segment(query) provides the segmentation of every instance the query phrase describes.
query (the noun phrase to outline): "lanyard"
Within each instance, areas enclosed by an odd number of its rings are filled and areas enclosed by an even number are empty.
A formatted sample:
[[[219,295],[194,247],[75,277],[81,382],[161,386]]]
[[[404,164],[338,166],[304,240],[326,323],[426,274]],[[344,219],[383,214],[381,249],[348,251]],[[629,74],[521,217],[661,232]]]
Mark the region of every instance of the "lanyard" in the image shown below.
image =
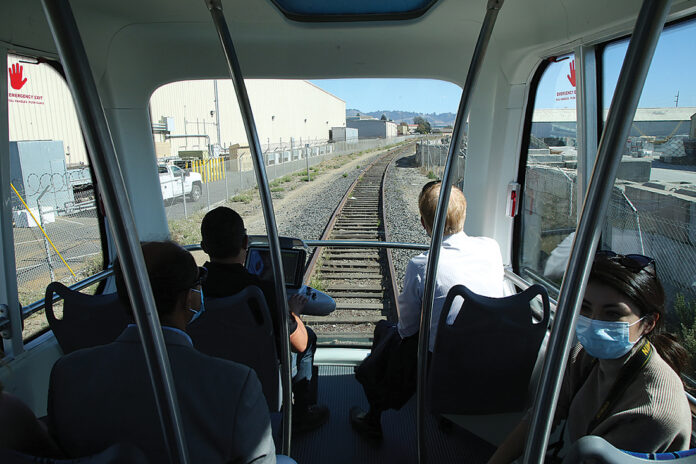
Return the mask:
[[[614,383],[607,397],[600,407],[587,428],[587,435],[590,435],[592,430],[609,415],[614,405],[650,359],[654,351],[653,347],[647,339],[644,340],[637,352],[631,357],[621,370],[617,379]]]

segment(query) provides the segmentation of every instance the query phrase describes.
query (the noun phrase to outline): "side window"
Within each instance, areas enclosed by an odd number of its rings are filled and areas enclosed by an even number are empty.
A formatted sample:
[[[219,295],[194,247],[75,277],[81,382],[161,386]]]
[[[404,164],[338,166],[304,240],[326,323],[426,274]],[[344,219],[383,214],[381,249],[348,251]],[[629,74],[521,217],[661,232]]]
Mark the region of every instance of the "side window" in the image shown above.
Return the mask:
[[[558,59],[548,65],[540,79],[534,101],[524,177],[523,200],[520,211],[521,231],[520,253],[518,263],[520,274],[528,279],[545,283],[552,290],[560,285],[577,221],[577,140],[575,74],[575,62],[573,54]]]
[[[655,259],[658,276],[665,290],[667,306],[665,322],[667,330],[678,335],[681,342],[696,360],[696,254],[696,83],[693,79],[693,63],[680,57],[694,56],[691,45],[696,39],[696,20],[690,20],[664,29],[659,40],[624,150],[623,156],[612,194],[600,247],[624,254],[635,253],[649,256]],[[628,43],[627,39],[607,44],[602,55],[602,91],[605,119]]]
[[[8,55],[8,95],[11,185],[9,196],[12,206],[17,280],[20,304],[26,306],[43,298],[46,286],[54,280],[70,285],[102,270],[104,265],[101,235],[95,195],[90,173],[89,162],[70,92],[62,76],[50,65],[20,56]],[[38,333],[46,327],[45,315],[41,312],[30,316],[24,321],[24,339]]]

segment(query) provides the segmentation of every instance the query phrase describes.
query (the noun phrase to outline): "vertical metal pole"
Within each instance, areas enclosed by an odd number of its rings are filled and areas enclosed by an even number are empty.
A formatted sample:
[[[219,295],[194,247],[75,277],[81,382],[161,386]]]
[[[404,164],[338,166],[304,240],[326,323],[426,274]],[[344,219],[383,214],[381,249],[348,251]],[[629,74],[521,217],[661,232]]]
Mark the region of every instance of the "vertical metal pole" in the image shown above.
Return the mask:
[[[22,331],[22,316],[18,294],[12,215],[12,203],[9,199],[11,190],[9,144],[9,124],[7,111],[0,111],[0,192],[4,192],[6,200],[0,203],[0,243],[2,247],[2,259],[0,271],[0,315],[7,317],[10,322],[9,330],[2,333],[3,343],[3,350],[6,357],[17,356],[24,351]],[[7,49],[0,45],[0,62],[7,70]],[[8,73],[4,71],[0,77],[0,88],[8,89]]]
[[[220,148],[222,147],[221,134],[220,124],[219,109],[219,103],[218,82],[217,78],[214,82],[214,89],[215,109],[216,123],[217,143]]]
[[[210,177],[211,171],[211,160],[210,158],[205,162],[204,163],[204,172],[206,173],[205,182],[206,186],[207,206],[208,211],[210,211],[210,193],[211,175]]]
[[[534,406],[524,457],[524,464],[543,462],[567,359],[571,346],[576,314],[580,308],[608,204],[618,168],[651,61],[670,6],[670,0],[645,0],[640,11],[621,70],[606,122],[605,128],[599,143],[598,152],[564,278],[561,285],[556,313]]]
[[[241,159],[242,155],[238,150],[238,155],[237,160],[239,175],[239,192],[243,191],[243,187],[242,166],[242,161]]]
[[[226,174],[227,170],[227,166],[229,163],[229,159],[227,159],[223,158],[222,169],[223,167],[223,175],[225,183],[225,187],[226,195],[225,201],[229,200],[229,191],[228,182]]]
[[[66,0],[41,0],[74,99],[77,112],[88,150],[92,155],[92,165],[102,192],[105,209],[122,267],[132,306],[134,316],[143,346],[147,366],[153,386],[155,399],[163,430],[163,437],[172,463],[181,464],[189,462],[178,403],[161,328],[128,196],[104,111],[71,8]]]
[[[185,218],[188,218],[187,211],[187,206],[185,188],[185,172],[183,172],[181,177],[182,193],[183,205],[185,216]]]
[[[307,172],[307,182],[310,182],[311,180],[310,175],[309,156],[309,144],[306,144],[305,149],[306,168]]]
[[[42,234],[49,271],[51,281],[55,281],[55,275],[51,256],[51,252],[49,244],[46,235]],[[45,230],[45,226],[43,218],[43,215],[40,203],[40,198],[37,198],[37,205],[39,220],[39,224],[41,228]],[[48,187],[44,190],[44,194],[45,193],[50,186],[46,186]],[[44,195],[42,194],[40,197]],[[26,219],[29,220],[29,218]]]
[[[597,105],[598,98],[596,52],[594,46],[580,46],[575,51],[577,95],[576,100],[577,138],[577,191],[576,200],[577,211],[581,211],[583,202],[589,181],[593,164],[597,153],[598,137],[598,120],[601,110]]]
[[[453,140],[447,158],[434,221],[432,232],[422,304],[423,305],[420,323],[418,355],[417,415],[418,460],[421,464],[425,463],[427,458],[425,445],[426,381],[430,330],[432,318],[432,309],[436,282],[435,280],[450,194],[454,168],[454,162],[457,156],[463,133],[463,128],[467,120],[474,88],[481,69],[486,51],[498,13],[503,4],[503,0],[489,0],[486,12],[472,57],[462,94],[452,136]]]
[[[255,168],[267,232],[274,278],[277,301],[276,305],[280,312],[280,322],[281,360],[283,367],[282,375],[283,397],[283,424],[281,446],[282,454],[290,455],[292,417],[291,366],[290,349],[288,327],[288,312],[287,299],[280,247],[272,200],[256,127],[244,80],[230,33],[223,14],[221,0],[204,0],[210,12],[223,49],[225,53],[230,73],[236,92]]]

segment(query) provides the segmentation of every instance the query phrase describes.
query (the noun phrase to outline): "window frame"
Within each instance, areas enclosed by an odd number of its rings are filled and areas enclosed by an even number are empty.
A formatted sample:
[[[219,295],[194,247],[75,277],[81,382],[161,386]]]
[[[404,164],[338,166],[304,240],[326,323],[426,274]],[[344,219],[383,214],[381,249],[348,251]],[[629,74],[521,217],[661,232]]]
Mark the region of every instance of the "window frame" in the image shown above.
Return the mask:
[[[13,262],[14,270],[11,276],[6,273],[5,279],[14,278],[14,292],[6,291],[8,300],[17,300],[18,311],[8,310],[6,316],[0,318],[9,321],[10,338],[2,337],[3,343],[3,350],[6,358],[15,357],[25,351],[28,345],[34,346],[36,340],[41,338],[50,330],[48,326],[26,338],[23,337],[24,320],[32,314],[41,310],[31,312],[25,310],[43,301],[39,299],[23,308],[19,303],[16,267]],[[95,199],[95,209],[100,238],[100,243],[102,259],[102,271],[109,269],[109,263],[110,249],[105,212],[102,205],[99,185],[93,169],[92,154],[85,140],[84,134],[80,126],[80,132],[89,164],[89,168]],[[62,64],[58,60],[35,55],[22,51],[10,49],[5,46],[0,46],[0,51],[3,55],[2,59],[7,69],[9,54],[23,56],[36,60],[37,64],[44,64],[51,67],[63,80],[67,87],[67,82]],[[9,117],[8,96],[5,94],[5,104],[0,117],[0,124],[4,125],[7,138],[0,141],[7,151],[2,156],[6,156],[9,164]],[[10,228],[11,233],[7,237],[1,236],[5,250],[11,247],[12,260],[16,261],[14,229]],[[106,286],[106,280],[100,280],[94,294],[102,294]],[[0,80],[7,88],[7,75],[5,74],[4,80]],[[6,250],[3,254],[3,259],[8,259]]]
[[[577,220],[579,221],[585,196],[589,183],[604,125],[603,70],[603,58],[606,47],[618,42],[630,39],[632,30],[629,26],[626,30],[604,38],[578,45],[569,51],[555,54],[542,60],[535,71],[530,83],[520,148],[517,182],[520,186],[519,205],[524,203],[526,173],[533,112],[540,80],[552,59],[558,56],[574,53],[576,62],[576,72],[579,79],[576,98],[576,115],[578,150],[577,176],[578,180],[577,197]],[[513,223],[512,254],[512,269],[515,274],[520,275],[520,267],[522,239],[522,214],[517,214]],[[662,32],[685,22],[696,21],[696,12],[666,21]],[[590,112],[589,102],[594,102],[594,110]]]

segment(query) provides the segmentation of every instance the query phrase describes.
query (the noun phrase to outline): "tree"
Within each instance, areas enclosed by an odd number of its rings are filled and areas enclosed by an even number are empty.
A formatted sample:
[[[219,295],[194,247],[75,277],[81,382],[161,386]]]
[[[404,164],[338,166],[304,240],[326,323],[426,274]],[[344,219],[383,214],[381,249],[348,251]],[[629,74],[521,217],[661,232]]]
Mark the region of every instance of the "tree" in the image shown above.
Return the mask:
[[[422,134],[426,134],[431,132],[431,126],[429,122],[421,116],[417,116],[413,118],[413,123],[417,125],[416,132]]]
[[[387,118],[385,114],[384,113],[382,114],[380,119],[383,121],[387,121]]]

